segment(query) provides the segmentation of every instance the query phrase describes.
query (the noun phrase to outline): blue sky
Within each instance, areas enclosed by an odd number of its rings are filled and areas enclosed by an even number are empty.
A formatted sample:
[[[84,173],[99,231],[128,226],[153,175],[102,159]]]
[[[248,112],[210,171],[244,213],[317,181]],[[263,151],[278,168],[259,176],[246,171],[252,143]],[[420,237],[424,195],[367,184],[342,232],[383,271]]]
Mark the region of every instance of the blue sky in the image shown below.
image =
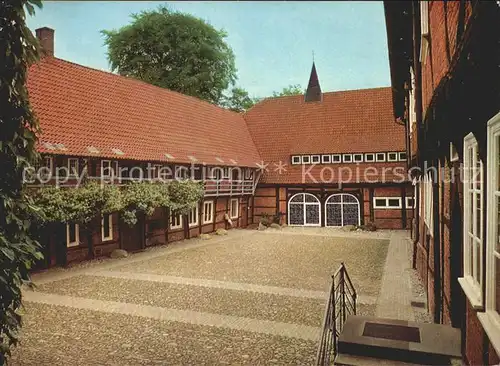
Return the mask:
[[[161,4],[167,4],[171,9],[189,13],[205,20],[218,29],[224,29],[228,34],[226,40],[235,53],[238,76],[237,84],[249,91],[251,96],[263,97],[290,84],[307,85],[314,50],[316,66],[323,91],[329,91],[389,86],[389,71],[385,25],[382,2],[361,1],[347,2],[191,2],[137,2],[47,1],[28,22],[30,29],[47,26],[55,29],[55,53],[57,57],[102,70],[110,70],[103,39],[99,31],[103,29],[116,29],[130,23],[130,14],[157,7]]]

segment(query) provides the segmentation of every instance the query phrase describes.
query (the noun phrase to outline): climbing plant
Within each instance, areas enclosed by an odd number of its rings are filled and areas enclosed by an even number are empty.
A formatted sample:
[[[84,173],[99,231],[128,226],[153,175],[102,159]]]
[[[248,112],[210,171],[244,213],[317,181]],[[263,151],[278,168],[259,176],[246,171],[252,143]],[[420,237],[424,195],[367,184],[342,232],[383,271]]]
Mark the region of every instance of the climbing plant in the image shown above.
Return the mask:
[[[87,223],[101,213],[109,213],[119,211],[123,208],[122,194],[117,186],[105,184],[101,186],[98,182],[90,182],[76,188],[59,188],[51,186],[43,187],[36,190],[31,190],[28,195],[35,204],[38,209],[34,212],[34,218],[39,224],[43,225],[47,223],[56,222],[66,223],[73,222],[81,224]]]
[[[38,157],[35,147],[39,125],[30,105],[26,84],[28,67],[38,59],[39,53],[37,41],[26,25],[26,10],[30,15],[34,15],[34,6],[41,7],[40,0],[20,0],[12,1],[0,0],[0,152],[0,331],[0,365],[5,363],[11,348],[18,340],[18,331],[21,325],[21,317],[19,310],[22,304],[21,285],[30,283],[29,271],[35,261],[42,258],[38,243],[30,237],[30,214],[34,209],[33,202],[25,196],[22,187],[23,170],[35,163]]]
[[[82,224],[88,223],[95,217],[103,213],[119,212],[122,220],[130,226],[137,224],[139,214],[152,215],[155,209],[161,207],[169,208],[172,212],[185,213],[197,203],[203,196],[203,185],[197,182],[188,180],[186,181],[173,181],[166,183],[134,182],[128,184],[121,188],[117,186],[106,184],[102,185],[96,182],[89,182],[75,188],[58,188],[49,186],[29,191],[28,198],[35,203],[38,208],[33,214],[33,218],[41,225],[53,222],[67,223],[72,222]]]

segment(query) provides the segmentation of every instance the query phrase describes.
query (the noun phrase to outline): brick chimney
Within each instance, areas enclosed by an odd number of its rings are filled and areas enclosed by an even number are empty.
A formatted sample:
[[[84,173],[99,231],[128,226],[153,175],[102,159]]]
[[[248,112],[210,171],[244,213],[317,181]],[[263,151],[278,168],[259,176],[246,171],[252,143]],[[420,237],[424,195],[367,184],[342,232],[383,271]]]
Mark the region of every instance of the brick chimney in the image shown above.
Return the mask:
[[[36,29],[36,36],[39,41],[42,48],[42,55],[52,57],[54,56],[54,30],[50,28],[46,27],[44,27]]]

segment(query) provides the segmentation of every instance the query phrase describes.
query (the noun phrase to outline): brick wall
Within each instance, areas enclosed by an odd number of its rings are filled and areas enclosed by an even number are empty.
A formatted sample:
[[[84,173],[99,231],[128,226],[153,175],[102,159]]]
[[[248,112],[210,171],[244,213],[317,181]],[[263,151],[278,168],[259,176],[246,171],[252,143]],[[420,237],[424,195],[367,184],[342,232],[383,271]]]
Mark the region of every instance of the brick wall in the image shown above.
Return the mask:
[[[422,80],[423,110],[426,111],[428,107],[435,89],[448,71],[457,47],[457,32],[459,28],[460,1],[431,1],[428,6],[429,8],[429,24],[430,42],[427,56],[422,63]],[[465,6],[462,20],[466,25],[471,13],[471,6],[469,2],[464,2]]]

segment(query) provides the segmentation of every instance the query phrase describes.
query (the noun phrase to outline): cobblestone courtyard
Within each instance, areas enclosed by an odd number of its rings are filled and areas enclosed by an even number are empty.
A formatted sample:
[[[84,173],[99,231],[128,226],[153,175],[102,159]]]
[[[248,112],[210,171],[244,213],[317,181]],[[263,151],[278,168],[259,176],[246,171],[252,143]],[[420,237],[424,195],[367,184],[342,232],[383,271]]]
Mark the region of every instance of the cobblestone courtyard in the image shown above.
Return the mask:
[[[240,230],[231,230],[228,235],[207,240],[195,239],[149,250],[124,259],[98,261],[63,270],[58,269],[35,275],[36,292],[26,291],[24,325],[20,345],[13,354],[12,365],[98,365],[212,364],[313,364],[331,275],[343,260],[359,294],[358,312],[363,315],[388,316],[411,320],[413,316],[409,303],[412,296],[408,270],[407,246],[404,232],[346,233],[324,229],[298,229],[288,228],[282,231],[269,230],[264,232]]]

